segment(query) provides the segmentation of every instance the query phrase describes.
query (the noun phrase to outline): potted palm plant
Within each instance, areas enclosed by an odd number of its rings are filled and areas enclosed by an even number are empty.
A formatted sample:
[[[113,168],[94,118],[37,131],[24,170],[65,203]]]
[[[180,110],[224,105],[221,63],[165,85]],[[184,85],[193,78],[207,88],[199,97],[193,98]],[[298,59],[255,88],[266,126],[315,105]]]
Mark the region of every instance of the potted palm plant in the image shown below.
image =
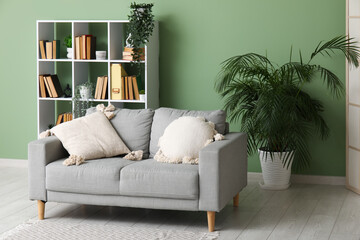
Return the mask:
[[[359,49],[353,40],[343,36],[333,38],[327,42],[320,42],[310,56],[308,61],[304,61],[299,50],[299,61],[292,61],[292,48],[290,52],[290,61],[278,67],[265,56],[253,53],[231,57],[222,63],[222,68],[215,86],[216,90],[225,100],[225,108],[229,115],[230,121],[241,120],[241,130],[248,133],[248,153],[252,154],[258,150],[261,164],[264,182],[260,184],[263,188],[272,189],[286,189],[290,184],[291,169],[299,170],[308,166],[311,158],[306,141],[313,133],[317,133],[323,140],[329,135],[329,129],[321,114],[324,108],[322,103],[308,94],[302,87],[314,81],[322,80],[335,98],[344,94],[344,85],[337,75],[327,68],[311,62],[319,55],[331,57],[337,52],[343,53],[350,64],[358,68],[360,54]]]

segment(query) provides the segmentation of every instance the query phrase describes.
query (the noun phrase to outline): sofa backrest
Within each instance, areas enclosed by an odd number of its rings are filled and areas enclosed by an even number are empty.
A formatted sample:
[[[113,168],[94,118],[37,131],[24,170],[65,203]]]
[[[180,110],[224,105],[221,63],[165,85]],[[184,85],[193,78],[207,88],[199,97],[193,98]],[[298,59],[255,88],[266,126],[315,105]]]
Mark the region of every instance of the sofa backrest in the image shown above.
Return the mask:
[[[167,126],[173,121],[180,117],[185,116],[204,117],[208,121],[213,122],[217,131],[222,134],[226,134],[226,115],[225,111],[221,110],[207,111],[195,111],[183,110],[168,108],[158,108],[155,112],[151,129],[150,146],[150,157],[153,157],[159,149],[158,144],[159,139],[163,134]]]
[[[110,121],[112,125],[117,132],[120,137],[131,151],[142,150],[144,151],[143,158],[148,158],[149,154],[149,147],[150,135],[154,113],[154,110],[148,109],[134,109],[136,110],[128,109],[120,109],[118,108],[114,111],[115,115]],[[97,111],[95,107],[94,107],[88,109],[86,114],[90,114]]]

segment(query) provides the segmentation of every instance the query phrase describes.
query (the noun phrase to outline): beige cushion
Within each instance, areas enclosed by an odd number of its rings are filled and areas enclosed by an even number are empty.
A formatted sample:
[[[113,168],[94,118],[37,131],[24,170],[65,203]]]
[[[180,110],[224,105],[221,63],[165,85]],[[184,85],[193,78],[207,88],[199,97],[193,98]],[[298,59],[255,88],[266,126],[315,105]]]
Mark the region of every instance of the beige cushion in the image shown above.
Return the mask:
[[[109,121],[103,113],[99,112],[95,112],[95,113],[63,123],[54,127],[51,131],[58,137],[69,154],[83,157],[85,160],[116,156],[122,154],[131,152],[116,132]]]
[[[186,117],[181,117],[169,124],[165,130],[163,136],[159,140],[158,144],[160,148],[154,157],[154,159],[160,162],[177,163],[187,163],[196,164],[198,163],[199,153],[202,148],[212,142],[216,133],[214,125],[212,122],[206,122],[204,118],[185,116]]]

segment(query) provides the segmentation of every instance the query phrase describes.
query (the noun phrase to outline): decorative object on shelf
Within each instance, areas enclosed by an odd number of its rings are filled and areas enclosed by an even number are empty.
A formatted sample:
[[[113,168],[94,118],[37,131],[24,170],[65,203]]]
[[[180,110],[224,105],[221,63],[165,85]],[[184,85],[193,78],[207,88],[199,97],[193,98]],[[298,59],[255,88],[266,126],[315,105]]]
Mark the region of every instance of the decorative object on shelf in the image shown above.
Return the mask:
[[[106,51],[96,51],[96,60],[105,60],[106,58]]]
[[[63,92],[64,92],[65,97],[71,97],[72,95],[72,90],[69,85],[68,83],[67,85]]]
[[[66,36],[64,39],[64,44],[67,48],[67,57],[68,59],[72,59],[73,57],[72,39],[71,33],[70,35]]]
[[[93,84],[89,81],[87,82],[86,82],[78,86],[79,93],[81,98],[81,100],[87,100],[91,98],[92,98],[92,96]]]
[[[141,90],[139,93],[139,100],[141,101],[145,101],[145,90]]]
[[[149,41],[149,38],[152,34],[154,27],[154,15],[152,14],[152,10],[153,4],[149,4],[141,3],[143,4],[138,4],[134,2],[130,6],[131,11],[128,17],[129,21],[128,28],[128,37],[126,41],[127,48],[133,48],[132,53],[133,61],[140,62],[143,57],[143,52],[141,46],[145,44]]]
[[[86,113],[86,109],[90,108],[92,106],[92,102],[89,100],[92,98],[92,94],[94,87],[92,83],[93,82],[88,81],[76,87],[75,95],[72,100],[74,101],[73,117],[76,118],[84,116]]]
[[[248,153],[254,153],[259,149],[263,169],[264,183],[260,183],[264,188],[277,189],[286,189],[289,185],[289,175],[282,167],[291,171],[292,164],[295,171],[309,166],[311,158],[306,141],[315,131],[323,140],[329,135],[329,129],[322,115],[324,107],[320,101],[311,97],[303,88],[305,84],[320,80],[324,81],[333,96],[338,97],[343,95],[344,86],[336,74],[326,68],[311,62],[316,56],[320,55],[332,57],[338,49],[344,54],[350,64],[358,67],[359,63],[360,53],[355,41],[344,36],[338,36],[327,42],[320,42],[311,55],[309,61],[304,61],[299,50],[299,61],[293,61],[291,48],[289,61],[281,66],[274,65],[267,57],[253,53],[231,57],[222,63],[222,68],[215,88],[225,100],[225,106],[231,121],[241,120],[241,130],[248,133]],[[275,164],[268,164],[269,158]],[[281,169],[274,172],[276,166]],[[277,155],[281,159],[277,161]],[[279,176],[284,173],[286,176]],[[293,150],[293,154],[288,153]],[[280,160],[282,164],[277,164]],[[263,164],[266,160],[267,164]]]

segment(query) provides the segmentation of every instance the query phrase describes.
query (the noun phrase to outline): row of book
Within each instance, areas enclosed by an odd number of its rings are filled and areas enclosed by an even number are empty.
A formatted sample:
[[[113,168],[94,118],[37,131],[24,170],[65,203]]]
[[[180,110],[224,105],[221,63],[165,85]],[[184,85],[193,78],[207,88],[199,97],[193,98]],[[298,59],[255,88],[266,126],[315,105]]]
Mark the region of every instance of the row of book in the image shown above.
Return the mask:
[[[96,37],[95,37],[91,35],[83,35],[79,36],[76,36],[75,39],[75,59],[84,59],[82,60],[89,59],[95,59],[96,57],[95,53],[96,51]]]
[[[133,48],[125,47],[124,46],[123,56],[123,60],[135,61],[134,60],[133,55]],[[140,48],[139,50],[140,58],[139,60],[144,61],[145,59],[145,50],[144,48]]]
[[[42,59],[59,59],[60,57],[60,41],[58,40],[49,41],[47,40],[40,40],[39,43],[39,58]]]
[[[97,99],[106,99],[107,97],[107,90],[108,76],[99,76],[97,79],[96,89],[95,90],[95,94],[94,98]]]
[[[61,113],[63,114],[59,114],[56,122],[56,125],[60,125],[58,124],[65,122],[70,121],[74,118],[73,117],[72,113]]]
[[[57,75],[39,75],[39,84],[40,96],[43,98],[49,97],[52,98],[62,97],[64,94],[60,84],[60,82]]]
[[[123,64],[115,63],[111,65],[110,69],[111,77],[111,93],[110,91],[111,96],[110,96],[112,100],[140,100],[139,95],[139,93],[137,81],[135,76],[127,76],[127,74],[125,70],[122,65]]]

